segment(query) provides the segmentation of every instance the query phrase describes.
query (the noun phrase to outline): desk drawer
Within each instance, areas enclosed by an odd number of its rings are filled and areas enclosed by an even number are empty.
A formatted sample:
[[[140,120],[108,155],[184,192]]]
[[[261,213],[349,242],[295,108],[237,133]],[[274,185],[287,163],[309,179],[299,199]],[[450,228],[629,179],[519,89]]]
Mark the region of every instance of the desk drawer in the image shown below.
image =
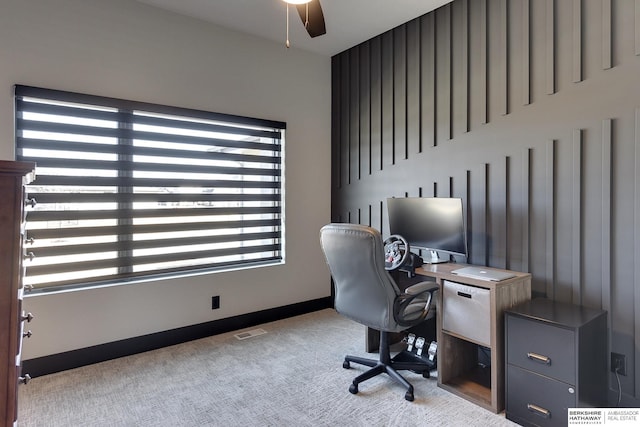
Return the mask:
[[[490,347],[491,343],[490,302],[490,290],[488,289],[465,285],[449,281],[444,279],[443,290],[443,324],[442,329],[459,335],[467,338],[479,344]]]
[[[568,384],[507,364],[506,405],[506,417],[522,425],[543,426],[567,426],[567,409],[576,407],[577,402],[575,389]]]
[[[576,385],[576,360],[574,331],[507,314],[506,319],[507,363],[571,384]]]

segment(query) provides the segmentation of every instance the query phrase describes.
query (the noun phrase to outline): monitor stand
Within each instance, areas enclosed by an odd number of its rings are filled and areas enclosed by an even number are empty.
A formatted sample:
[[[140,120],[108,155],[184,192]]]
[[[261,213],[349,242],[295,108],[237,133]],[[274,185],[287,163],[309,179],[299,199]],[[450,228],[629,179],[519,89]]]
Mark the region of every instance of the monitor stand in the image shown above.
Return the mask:
[[[432,264],[445,263],[449,262],[448,256],[447,258],[441,258],[436,250],[428,250],[426,254],[423,257],[424,263],[427,264]]]

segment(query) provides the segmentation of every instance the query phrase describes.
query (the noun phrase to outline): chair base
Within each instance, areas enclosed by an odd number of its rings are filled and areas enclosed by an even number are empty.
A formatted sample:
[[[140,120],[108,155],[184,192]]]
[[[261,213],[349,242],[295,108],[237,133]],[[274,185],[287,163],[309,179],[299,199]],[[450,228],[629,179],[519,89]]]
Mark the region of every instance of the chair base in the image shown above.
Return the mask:
[[[397,371],[406,370],[410,370],[421,374],[426,378],[430,378],[430,369],[434,366],[424,360],[411,360],[406,354],[400,353],[392,360],[390,356],[389,342],[389,336],[387,332],[382,331],[380,335],[380,347],[378,360],[364,358],[356,356],[347,355],[343,363],[343,368],[350,369],[350,363],[355,363],[373,368],[354,378],[349,390],[353,394],[358,394],[358,384],[376,376],[385,373],[398,383],[404,386],[407,390],[405,394],[405,399],[409,401],[414,401],[414,387]]]

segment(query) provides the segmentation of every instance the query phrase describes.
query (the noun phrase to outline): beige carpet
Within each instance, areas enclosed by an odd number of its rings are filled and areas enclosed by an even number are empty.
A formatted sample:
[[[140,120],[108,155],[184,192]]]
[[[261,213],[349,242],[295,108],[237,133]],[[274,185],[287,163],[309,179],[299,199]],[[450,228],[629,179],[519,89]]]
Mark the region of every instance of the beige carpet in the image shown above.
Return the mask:
[[[421,375],[406,373],[415,388],[415,402],[404,400],[404,389],[383,375],[361,384],[358,395],[349,394],[348,388],[353,377],[365,369],[356,365],[348,371],[341,366],[346,352],[371,357],[364,352],[364,327],[342,317],[328,309],[294,318],[260,325],[268,333],[240,341],[229,333],[89,366],[37,378],[21,388],[19,399],[19,423],[21,427],[40,426],[363,426],[515,426],[500,414],[494,414],[438,388],[435,378],[423,379]]]

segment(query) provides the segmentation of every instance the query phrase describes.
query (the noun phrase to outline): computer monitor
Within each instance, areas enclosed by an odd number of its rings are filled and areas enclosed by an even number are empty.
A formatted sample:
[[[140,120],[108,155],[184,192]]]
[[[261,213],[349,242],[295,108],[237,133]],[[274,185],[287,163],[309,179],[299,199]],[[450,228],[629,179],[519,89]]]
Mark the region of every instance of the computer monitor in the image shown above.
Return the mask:
[[[425,263],[437,263],[449,261],[449,257],[441,258],[437,252],[441,252],[467,257],[466,233],[464,220],[462,199],[458,198],[408,198],[387,198],[387,205],[390,229],[392,235],[397,234],[403,236],[409,244],[411,249],[420,249],[428,251],[423,257]]]

